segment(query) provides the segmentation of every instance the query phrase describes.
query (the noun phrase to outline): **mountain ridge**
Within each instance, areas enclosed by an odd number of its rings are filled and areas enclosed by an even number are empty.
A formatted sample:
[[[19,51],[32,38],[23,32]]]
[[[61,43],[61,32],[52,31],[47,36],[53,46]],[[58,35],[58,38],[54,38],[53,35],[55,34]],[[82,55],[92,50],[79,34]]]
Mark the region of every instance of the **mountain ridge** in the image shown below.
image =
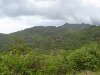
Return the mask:
[[[100,34],[100,26],[85,24],[69,24],[67,23],[61,26],[55,27],[57,26],[37,26],[30,28],[25,29],[20,31],[9,34],[0,34],[0,45],[1,49],[5,48],[5,47],[9,48],[9,46],[11,46],[15,44],[16,44],[16,40],[17,42],[17,44],[22,44],[22,43],[27,45],[33,48],[37,48],[38,46],[38,48],[49,49],[67,49],[65,50],[70,49],[78,48],[85,44],[90,42],[91,41],[96,41],[100,40],[99,37],[100,37],[99,32]],[[72,46],[72,47],[69,46],[73,45]]]

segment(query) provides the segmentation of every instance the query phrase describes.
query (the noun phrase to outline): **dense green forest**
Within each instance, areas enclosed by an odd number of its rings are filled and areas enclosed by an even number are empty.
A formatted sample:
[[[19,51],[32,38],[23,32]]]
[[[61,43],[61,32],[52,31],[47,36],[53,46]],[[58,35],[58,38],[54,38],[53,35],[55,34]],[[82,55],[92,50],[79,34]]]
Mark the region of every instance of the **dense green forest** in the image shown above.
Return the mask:
[[[66,24],[57,27],[55,26],[37,26],[20,31],[14,33],[8,34],[0,34],[0,75],[88,75],[88,74],[89,71],[93,74],[89,74],[90,75],[100,75],[100,26],[85,24],[70,24],[66,23]],[[78,74],[82,72],[85,72],[85,74]]]

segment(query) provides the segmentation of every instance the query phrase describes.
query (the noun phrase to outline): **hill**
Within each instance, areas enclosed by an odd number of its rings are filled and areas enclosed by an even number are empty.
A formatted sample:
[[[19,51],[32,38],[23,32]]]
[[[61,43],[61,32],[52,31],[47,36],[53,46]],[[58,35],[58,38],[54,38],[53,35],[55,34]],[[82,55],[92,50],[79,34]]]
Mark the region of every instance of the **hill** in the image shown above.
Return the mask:
[[[77,75],[84,74],[88,75],[89,74],[96,75],[100,75],[100,26],[84,24],[69,24],[67,23],[62,26],[57,27],[53,26],[49,26],[45,27],[43,26],[38,26],[30,28],[24,30],[9,34],[0,34],[0,50],[3,52],[0,52],[0,75]]]
[[[91,41],[98,41],[96,42],[100,41],[100,26],[91,25],[87,24],[69,24],[67,23],[63,25],[58,27],[52,26],[37,26],[30,28],[24,30],[9,34],[0,34],[0,44],[1,50],[7,48],[8,48],[13,45],[16,44],[16,45],[23,44],[27,45],[33,48],[39,48],[44,50],[48,49],[46,50],[50,50],[54,49],[52,50],[63,49],[67,50],[70,49],[74,49],[79,48],[83,45],[90,42]]]

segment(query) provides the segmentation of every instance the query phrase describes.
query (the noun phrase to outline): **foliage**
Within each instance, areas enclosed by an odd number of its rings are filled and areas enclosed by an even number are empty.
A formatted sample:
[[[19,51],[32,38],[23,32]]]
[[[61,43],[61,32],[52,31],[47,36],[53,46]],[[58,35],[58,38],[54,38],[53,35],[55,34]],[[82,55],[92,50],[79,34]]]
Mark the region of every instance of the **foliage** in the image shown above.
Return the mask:
[[[0,34],[0,51],[1,49],[0,56],[0,75],[64,75],[69,74],[67,75],[73,74],[77,74],[77,72],[86,71],[94,71],[92,72],[98,71],[99,73],[100,69],[100,26],[98,26],[92,25],[92,26],[85,24],[65,24],[65,25],[57,27],[53,26],[43,27],[45,26],[39,26],[23,30],[15,33],[9,34]]]
[[[78,71],[86,70],[95,71],[99,71],[100,67],[99,68],[100,64],[100,50],[99,52],[100,48],[99,47],[100,45],[95,43],[94,43],[84,46],[81,48],[74,51],[68,50],[70,51],[63,50],[51,51],[47,53],[44,52],[38,49],[33,50],[28,48],[24,46],[25,47],[24,49],[26,53],[23,53],[23,50],[15,50],[14,48],[10,48],[13,49],[6,52],[1,53],[0,62],[0,74],[3,75],[7,75],[5,74],[10,75],[60,75],[64,74],[65,75],[65,74],[74,73]],[[22,47],[18,48],[18,46],[15,48],[19,49],[23,49],[23,44]]]

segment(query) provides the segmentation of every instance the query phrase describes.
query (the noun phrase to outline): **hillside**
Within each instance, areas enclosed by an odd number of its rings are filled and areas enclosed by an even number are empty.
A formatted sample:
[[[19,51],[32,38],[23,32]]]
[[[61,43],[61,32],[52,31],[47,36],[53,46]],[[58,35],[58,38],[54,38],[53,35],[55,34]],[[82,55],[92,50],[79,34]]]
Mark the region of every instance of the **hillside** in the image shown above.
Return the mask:
[[[0,51],[1,49],[0,56],[0,75],[91,75],[100,75],[100,26],[84,24],[69,24],[67,23],[63,25],[58,27],[52,26],[48,26],[46,27],[42,26],[38,26],[30,28],[24,30],[9,34],[0,34]]]
[[[5,47],[8,48],[13,45],[16,44],[22,44],[22,43],[29,46],[33,48],[39,48],[44,50],[48,49],[47,50],[66,49],[64,50],[73,49],[79,48],[83,45],[90,42],[91,41],[98,41],[100,40],[99,36],[100,38],[100,26],[91,25],[87,24],[69,24],[67,23],[63,25],[58,27],[52,26],[48,26],[46,27],[42,26],[38,26],[30,28],[24,30],[9,34],[1,34],[0,39],[0,43],[1,49],[5,50]]]

